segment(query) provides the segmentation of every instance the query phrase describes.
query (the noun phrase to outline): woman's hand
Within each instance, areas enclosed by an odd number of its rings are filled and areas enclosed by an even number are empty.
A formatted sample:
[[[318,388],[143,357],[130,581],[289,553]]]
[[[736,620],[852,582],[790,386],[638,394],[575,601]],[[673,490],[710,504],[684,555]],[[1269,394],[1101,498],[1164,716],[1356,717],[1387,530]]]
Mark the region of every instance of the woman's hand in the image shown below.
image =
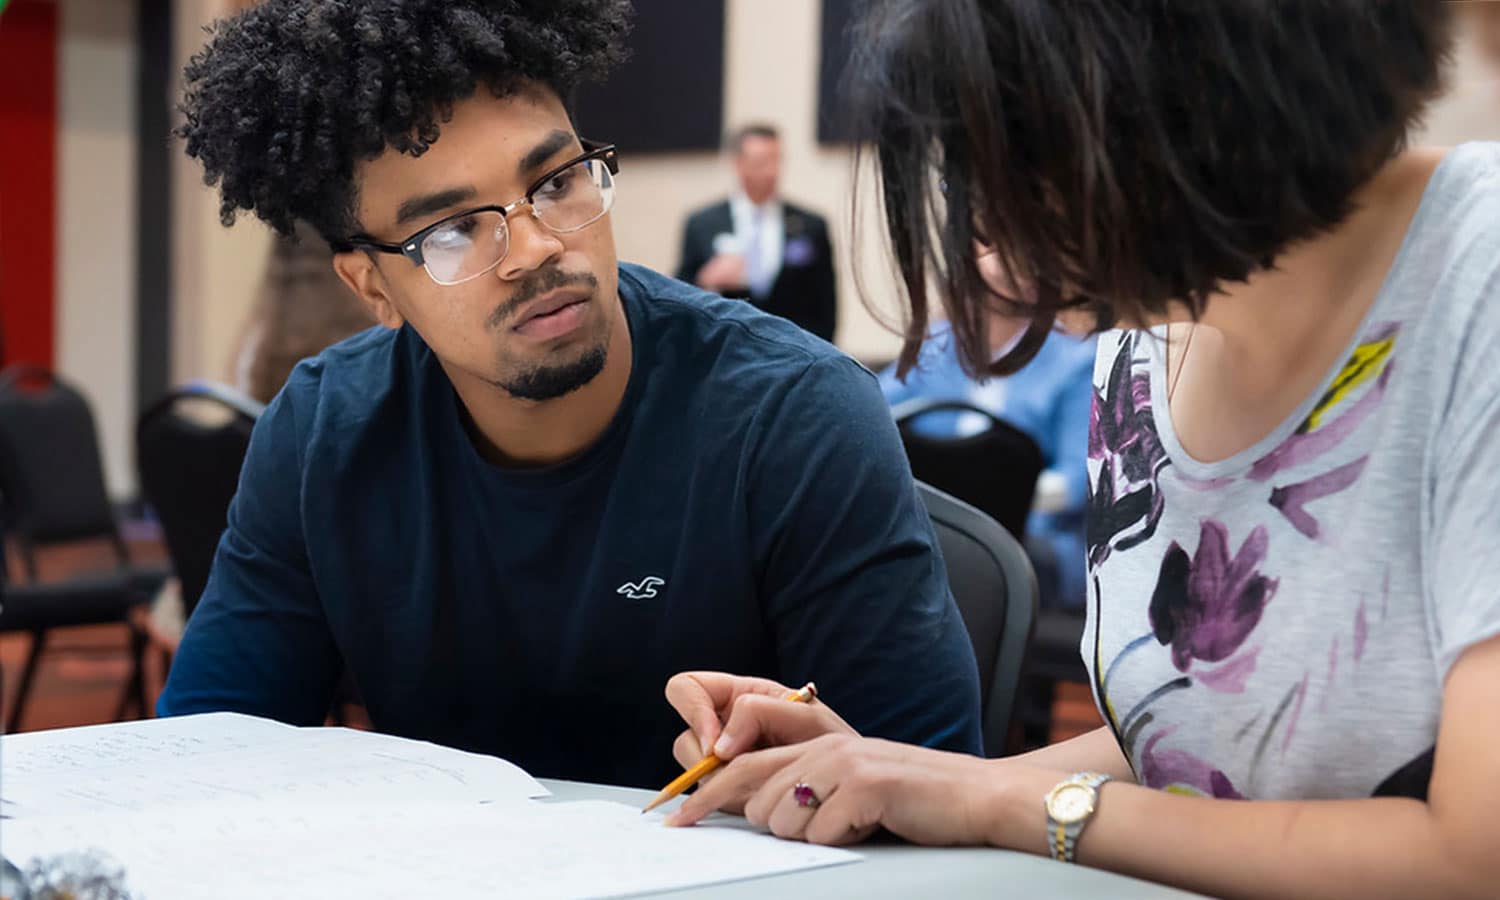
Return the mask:
[[[882,826],[908,841],[930,845],[995,844],[1004,839],[1005,805],[1017,782],[1033,781],[1034,799],[1033,824],[1036,850],[1043,844],[1042,795],[1060,776],[1038,769],[1038,779],[1022,778],[1024,767],[1013,773],[996,761],[886,741],[831,734],[800,744],[742,755],[696,791],[667,822],[672,825],[690,825],[717,809],[743,805],[746,818],[784,838],[839,845],[858,842]],[[797,785],[811,787],[814,804],[804,806],[798,802]]]
[[[795,690],[768,679],[732,675],[716,672],[689,672],[674,676],[666,686],[666,699],[690,727],[674,743],[674,757],[686,768],[699,762],[711,749],[725,763],[747,750],[800,742],[825,734],[855,734],[854,730],[826,705],[815,699],[812,703],[794,703],[786,700]]]
[[[710,750],[726,763],[740,754],[765,747],[793,744],[828,734],[856,735],[853,729],[823,702],[795,703],[786,699],[794,690],[768,679],[732,675],[716,672],[690,672],[673,676],[666,688],[667,700],[690,727],[674,741],[673,756],[685,769],[699,762]],[[725,811],[740,812],[738,804],[728,804]],[[714,772],[700,783],[707,784],[720,773]]]

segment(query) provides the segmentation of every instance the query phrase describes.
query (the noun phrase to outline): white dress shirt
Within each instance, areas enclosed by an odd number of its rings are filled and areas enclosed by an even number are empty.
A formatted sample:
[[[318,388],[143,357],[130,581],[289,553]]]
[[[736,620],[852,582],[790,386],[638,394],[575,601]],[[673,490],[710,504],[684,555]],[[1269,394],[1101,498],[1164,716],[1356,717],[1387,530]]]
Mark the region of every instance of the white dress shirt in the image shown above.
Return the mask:
[[[782,203],[774,198],[758,206],[754,204],[740,191],[730,197],[730,208],[734,230],[734,252],[748,254],[753,244],[756,219],[758,212],[761,231],[759,239],[757,267],[747,258],[747,276],[758,271],[767,291],[774,282],[782,266],[785,237],[784,211]],[[716,252],[725,252],[716,246]]]

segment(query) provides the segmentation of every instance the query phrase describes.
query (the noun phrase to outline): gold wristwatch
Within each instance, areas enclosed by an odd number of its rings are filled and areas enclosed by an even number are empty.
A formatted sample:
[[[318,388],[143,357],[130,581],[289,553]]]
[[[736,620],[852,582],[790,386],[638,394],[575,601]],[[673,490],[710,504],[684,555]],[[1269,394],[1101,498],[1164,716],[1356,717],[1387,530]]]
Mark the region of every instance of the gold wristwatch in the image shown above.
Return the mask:
[[[1043,799],[1048,819],[1047,845],[1053,858],[1064,863],[1075,861],[1076,843],[1084,828],[1097,810],[1100,786],[1112,777],[1102,773],[1083,772],[1074,774],[1052,788]]]

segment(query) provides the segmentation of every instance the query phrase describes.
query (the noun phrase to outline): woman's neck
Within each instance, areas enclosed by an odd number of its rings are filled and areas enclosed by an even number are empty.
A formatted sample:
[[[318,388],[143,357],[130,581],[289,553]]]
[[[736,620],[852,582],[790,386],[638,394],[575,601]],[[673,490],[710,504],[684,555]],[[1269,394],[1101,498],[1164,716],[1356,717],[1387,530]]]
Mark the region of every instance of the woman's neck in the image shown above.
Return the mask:
[[[1169,406],[1180,443],[1194,458],[1205,461],[1223,459],[1251,445],[1276,428],[1318,386],[1337,362],[1375,301],[1413,219],[1427,183],[1443,154],[1439,149],[1406,152],[1383,168],[1357,195],[1353,213],[1334,230],[1293,247],[1278,258],[1273,269],[1256,272],[1247,282],[1229,285],[1211,300],[1198,325],[1173,325],[1168,365],[1177,384]],[[1195,330],[1190,352],[1182,354],[1188,327]]]

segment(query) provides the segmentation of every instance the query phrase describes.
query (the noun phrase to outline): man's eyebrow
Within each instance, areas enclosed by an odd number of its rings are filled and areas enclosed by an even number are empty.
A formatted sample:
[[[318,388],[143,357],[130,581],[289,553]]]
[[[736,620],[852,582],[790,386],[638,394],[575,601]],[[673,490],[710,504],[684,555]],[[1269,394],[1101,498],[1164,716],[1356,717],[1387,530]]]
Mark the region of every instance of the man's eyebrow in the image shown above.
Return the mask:
[[[575,138],[572,133],[561,130],[555,130],[523,156],[517,169],[523,178],[548,161],[560,151],[575,142]]]
[[[443,211],[476,197],[478,192],[471,186],[444,189],[430,193],[411,197],[402,202],[397,211],[396,224],[398,226],[433,213]]]

